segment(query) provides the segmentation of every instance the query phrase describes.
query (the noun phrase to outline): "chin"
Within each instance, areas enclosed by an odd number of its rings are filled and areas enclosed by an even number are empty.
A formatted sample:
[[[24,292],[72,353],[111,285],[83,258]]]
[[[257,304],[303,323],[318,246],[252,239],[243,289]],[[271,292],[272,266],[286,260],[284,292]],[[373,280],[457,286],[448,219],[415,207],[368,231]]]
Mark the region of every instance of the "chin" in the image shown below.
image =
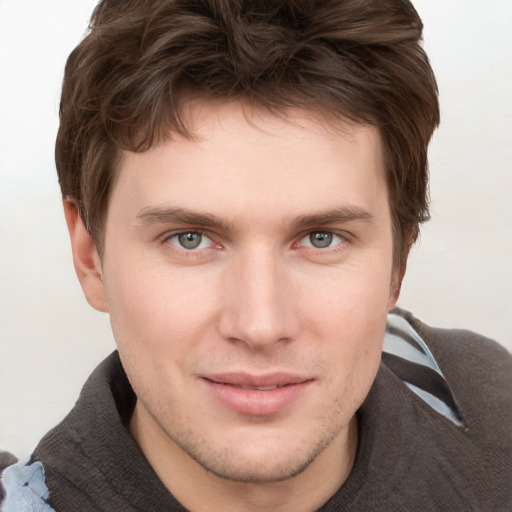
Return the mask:
[[[272,460],[268,453],[264,456],[256,457],[245,457],[235,453],[221,458],[222,460],[216,459],[195,457],[189,453],[204,469],[216,476],[225,480],[242,483],[268,483],[284,481],[292,478],[303,472],[317,456],[315,455],[304,458],[290,458],[286,460]]]
[[[252,447],[249,439],[239,440],[235,436],[227,442],[223,443],[224,447],[213,447],[215,443],[207,442],[196,444],[188,442],[178,444],[181,449],[207,471],[216,476],[229,481],[247,483],[268,483],[284,481],[293,478],[307,469],[322,453],[325,449],[337,437],[338,431],[331,431],[320,437],[312,436],[308,439],[306,435],[301,437],[292,434],[264,439],[264,434],[253,432],[252,438],[254,442]]]

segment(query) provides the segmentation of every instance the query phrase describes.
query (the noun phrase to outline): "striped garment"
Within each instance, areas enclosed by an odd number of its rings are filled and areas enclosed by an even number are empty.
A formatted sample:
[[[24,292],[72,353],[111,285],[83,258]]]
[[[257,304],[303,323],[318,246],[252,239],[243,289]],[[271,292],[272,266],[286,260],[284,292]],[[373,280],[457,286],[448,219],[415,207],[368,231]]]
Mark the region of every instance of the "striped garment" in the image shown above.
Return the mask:
[[[456,397],[441,370],[440,365],[446,367],[447,360],[443,354],[443,364],[438,364],[427,344],[418,331],[412,326],[411,322],[419,326],[424,325],[412,320],[413,316],[397,311],[401,314],[389,314],[388,318],[380,375],[384,369],[384,374],[392,374],[397,382],[401,381],[404,389],[419,398],[431,415],[440,415],[444,420],[434,418],[436,425],[440,420],[452,425],[452,429],[463,433],[462,439],[466,439],[467,425]],[[42,464],[34,457],[26,463],[21,462],[7,467],[2,474],[2,483],[5,495],[1,508],[1,512],[55,512],[49,503],[49,493],[45,479],[45,470]],[[393,386],[382,388],[382,382],[392,383],[388,377],[380,380],[377,392],[370,393],[371,397],[369,402],[361,409],[362,421],[370,421],[367,416],[384,414],[383,404],[378,398],[376,403],[374,398],[384,391],[389,394]],[[471,334],[466,331],[437,331],[443,335],[465,337]],[[334,496],[327,504],[325,510],[336,510],[337,496]],[[118,382],[117,386],[122,386],[119,382],[120,374],[108,375],[108,382]],[[114,364],[120,366],[118,371],[122,373],[122,369],[117,359],[111,356],[109,365]],[[487,349],[483,339],[478,337],[478,343],[482,342],[482,355]],[[494,354],[488,363],[495,365],[498,356]],[[81,463],[74,457],[67,462],[76,465]],[[440,354],[439,347],[443,345],[436,341],[436,353]],[[510,364],[507,354],[504,367]],[[502,472],[497,472],[497,479],[502,478]],[[464,510],[472,510],[485,511],[473,507]],[[425,326],[420,328],[423,332],[427,333]],[[112,510],[125,510],[115,506]],[[463,397],[465,401],[467,413],[467,397]],[[371,425],[377,425],[373,418]],[[484,360],[480,359],[479,363],[485,364]],[[70,510],[76,510],[71,504]],[[493,510],[505,510],[500,507]],[[370,445],[374,444],[370,437]],[[0,463],[3,458],[0,453]],[[361,510],[368,510],[362,506]],[[482,357],[474,354],[473,357]],[[429,330],[428,340],[431,336]],[[396,445],[388,448],[394,449]],[[428,445],[424,448],[428,451]],[[360,510],[360,508],[349,509]]]

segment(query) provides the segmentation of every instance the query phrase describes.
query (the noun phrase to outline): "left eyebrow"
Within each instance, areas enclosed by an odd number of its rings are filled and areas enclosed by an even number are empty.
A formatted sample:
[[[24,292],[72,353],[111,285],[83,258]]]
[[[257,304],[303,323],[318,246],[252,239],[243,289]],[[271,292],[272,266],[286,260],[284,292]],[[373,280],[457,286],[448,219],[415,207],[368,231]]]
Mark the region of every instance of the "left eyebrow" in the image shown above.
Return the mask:
[[[178,223],[188,225],[193,225],[206,228],[215,228],[227,231],[231,228],[231,224],[226,220],[211,214],[199,212],[182,208],[144,208],[137,213],[136,218],[138,225],[147,226],[153,224],[163,224]]]
[[[297,229],[315,225],[320,226],[329,224],[359,221],[371,222],[373,218],[372,214],[368,211],[362,208],[355,206],[343,206],[343,207],[331,209],[321,212],[299,216],[293,219],[292,226]]]

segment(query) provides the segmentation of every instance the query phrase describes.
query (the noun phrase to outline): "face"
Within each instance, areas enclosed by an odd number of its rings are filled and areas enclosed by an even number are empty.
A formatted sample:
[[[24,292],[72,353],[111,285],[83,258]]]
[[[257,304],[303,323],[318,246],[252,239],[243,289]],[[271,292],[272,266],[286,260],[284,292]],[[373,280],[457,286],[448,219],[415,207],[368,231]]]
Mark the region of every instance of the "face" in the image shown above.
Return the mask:
[[[124,367],[137,395],[138,434],[145,450],[158,445],[160,450],[177,450],[214,474],[237,481],[274,481],[294,476],[347,435],[347,427],[370,388],[380,361],[387,312],[394,302],[392,262],[392,226],[384,175],[381,141],[374,127],[329,124],[321,116],[301,111],[288,111],[286,120],[235,103],[221,106],[204,102],[191,108],[190,121],[195,140],[172,140],[141,154],[125,152],[110,200],[106,221],[101,283],[104,296],[101,308],[108,311]]]

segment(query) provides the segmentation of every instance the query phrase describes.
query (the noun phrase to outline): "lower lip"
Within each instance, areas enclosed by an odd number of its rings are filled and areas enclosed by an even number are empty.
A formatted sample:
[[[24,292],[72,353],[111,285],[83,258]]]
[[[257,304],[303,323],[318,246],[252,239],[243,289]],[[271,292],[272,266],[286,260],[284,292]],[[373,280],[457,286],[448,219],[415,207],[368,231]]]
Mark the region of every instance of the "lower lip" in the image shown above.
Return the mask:
[[[300,398],[312,382],[311,380],[296,384],[289,385],[269,390],[252,390],[214,382],[207,379],[203,379],[209,390],[220,403],[237,412],[244,414],[255,416],[263,416],[277,413],[287,408]]]

